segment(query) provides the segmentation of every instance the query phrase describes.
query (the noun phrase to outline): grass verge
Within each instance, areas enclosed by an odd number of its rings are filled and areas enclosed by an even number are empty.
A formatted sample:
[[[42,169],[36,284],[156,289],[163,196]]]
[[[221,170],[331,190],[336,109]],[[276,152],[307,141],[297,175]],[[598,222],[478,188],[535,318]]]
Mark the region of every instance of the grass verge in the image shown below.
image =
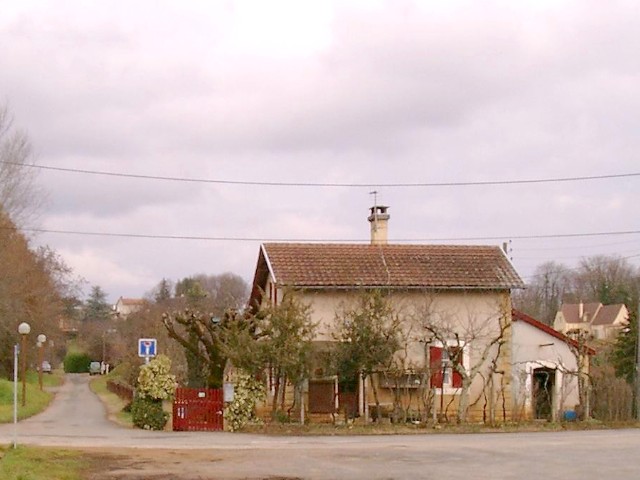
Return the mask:
[[[15,449],[8,447],[0,449],[0,477],[4,480],[78,480],[85,478],[84,473],[89,470],[91,463],[81,452],[68,450],[38,447],[28,447],[20,446]]]
[[[58,386],[64,381],[59,373],[43,375],[43,381],[44,391],[40,391],[37,373],[29,371],[27,375],[26,396],[26,405],[22,407],[22,383],[18,383],[18,418],[22,419],[30,417],[43,411],[49,405],[53,398],[54,394],[47,390],[48,388]],[[0,379],[0,423],[8,423],[13,422],[14,383],[5,379]]]
[[[245,433],[254,433],[276,436],[305,436],[378,435],[421,434],[450,434],[495,433],[540,432],[576,430],[588,430],[634,428],[640,428],[640,423],[635,421],[623,422],[601,422],[594,420],[577,422],[546,422],[542,423],[530,422],[500,424],[493,426],[472,423],[459,425],[455,424],[422,425],[402,424],[362,424],[358,423],[348,424],[311,423],[303,425],[292,423],[267,423],[260,425],[247,425],[240,432]]]
[[[109,419],[122,426],[130,428],[133,428],[132,414],[129,412],[122,411],[127,404],[127,402],[108,390],[106,384],[110,377],[109,375],[100,375],[93,378],[90,382],[90,388],[101,400],[106,407]]]

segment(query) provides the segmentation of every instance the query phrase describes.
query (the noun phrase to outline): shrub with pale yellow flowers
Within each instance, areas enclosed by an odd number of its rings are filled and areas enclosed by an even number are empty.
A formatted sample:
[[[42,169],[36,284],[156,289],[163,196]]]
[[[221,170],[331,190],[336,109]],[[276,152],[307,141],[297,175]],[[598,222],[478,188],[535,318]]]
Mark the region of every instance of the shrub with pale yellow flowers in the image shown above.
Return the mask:
[[[170,373],[171,365],[170,359],[164,355],[159,355],[155,359],[141,367],[138,377],[136,393],[131,408],[133,422],[137,427],[150,430],[162,430],[166,424],[169,416],[163,409],[162,402],[173,397],[175,392],[176,382],[175,375]]]

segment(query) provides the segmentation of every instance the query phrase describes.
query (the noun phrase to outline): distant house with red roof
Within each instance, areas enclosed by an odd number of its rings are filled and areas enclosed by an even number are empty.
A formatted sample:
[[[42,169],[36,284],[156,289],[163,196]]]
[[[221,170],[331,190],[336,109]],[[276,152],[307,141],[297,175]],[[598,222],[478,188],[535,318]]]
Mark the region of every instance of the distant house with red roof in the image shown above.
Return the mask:
[[[587,394],[586,382],[589,375],[590,357],[596,354],[595,350],[579,340],[566,335],[521,312],[514,309],[512,313],[512,352],[513,364],[512,369],[514,396],[515,416],[524,419],[535,419],[560,420],[563,412],[574,410],[578,404],[589,403],[580,399],[580,379],[584,382],[583,395]]]
[[[601,303],[581,303],[574,304],[562,304],[561,308],[557,313],[554,322],[554,328],[559,331],[565,333],[575,330],[584,331],[594,336],[594,338],[603,340],[615,338],[619,332],[621,328],[627,325],[629,314],[627,307],[623,304],[604,305]]]
[[[364,291],[381,290],[400,308],[417,312],[427,303],[434,314],[450,322],[450,336],[417,341],[409,347],[409,367],[403,377],[403,388],[417,389],[422,386],[435,393],[437,409],[447,408],[450,415],[455,412],[460,393],[460,378],[451,362],[469,369],[478,364],[485,340],[500,331],[501,322],[511,322],[511,290],[525,286],[501,248],[493,246],[421,245],[387,244],[387,207],[374,206],[368,219],[371,225],[371,244],[287,243],[265,243],[260,247],[249,306],[255,310],[263,303],[279,304],[285,291],[293,292],[312,309],[312,320],[319,324],[315,342],[320,346],[332,343],[337,313],[346,305],[353,305]],[[305,403],[310,413],[333,413],[342,408],[343,403],[355,401],[356,411],[362,414],[374,403],[371,382],[375,382],[381,401],[391,404],[394,396],[394,386],[382,372],[365,382],[357,378],[357,392],[344,392],[342,381],[319,366],[312,371]],[[488,383],[476,375],[469,390],[471,400],[484,396],[511,404],[511,390],[507,387],[498,392],[499,381]],[[501,349],[495,348],[496,362],[506,379],[506,386],[510,381],[510,335]],[[484,339],[465,337],[471,325],[482,325],[486,330]],[[469,419],[482,419],[482,402],[477,402],[469,410]],[[417,375],[417,371],[424,372],[436,359],[438,374],[429,376]],[[425,409],[416,393],[411,399],[416,410]],[[459,350],[455,360],[447,357],[454,342]],[[485,371],[491,367],[488,362],[481,369]]]
[[[145,306],[146,302],[144,299],[134,298],[125,298],[121,296],[116,303],[113,308],[114,314],[117,319],[125,319],[131,314],[141,310]]]

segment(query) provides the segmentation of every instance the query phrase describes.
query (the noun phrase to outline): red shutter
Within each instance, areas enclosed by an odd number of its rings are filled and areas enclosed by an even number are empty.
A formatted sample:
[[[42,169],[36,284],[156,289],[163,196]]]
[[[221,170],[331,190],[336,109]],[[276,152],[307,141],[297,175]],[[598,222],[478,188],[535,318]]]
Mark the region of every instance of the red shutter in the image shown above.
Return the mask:
[[[457,366],[463,366],[463,353],[462,348],[458,347],[451,347],[450,350],[451,361],[452,375],[452,388],[462,388],[462,376],[457,369]]]
[[[430,364],[431,376],[430,383],[432,388],[441,388],[443,384],[442,357],[442,348],[430,346],[429,349]]]

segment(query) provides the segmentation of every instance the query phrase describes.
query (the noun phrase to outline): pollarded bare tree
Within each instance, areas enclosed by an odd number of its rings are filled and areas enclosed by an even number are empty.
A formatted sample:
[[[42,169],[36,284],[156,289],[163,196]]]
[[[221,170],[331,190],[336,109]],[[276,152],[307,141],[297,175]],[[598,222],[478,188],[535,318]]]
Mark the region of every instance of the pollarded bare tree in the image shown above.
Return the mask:
[[[221,350],[219,336],[226,321],[231,317],[235,318],[237,312],[246,302],[248,288],[242,277],[229,273],[218,275],[196,275],[179,280],[175,285],[175,296],[167,299],[168,287],[167,282],[162,281],[159,286],[163,291],[158,300],[165,308],[163,323],[170,337],[177,341],[184,349],[187,366],[188,386],[195,387],[209,386],[214,387],[221,386],[223,369],[226,359]]]
[[[178,342],[184,348],[187,359],[190,364],[189,372],[187,373],[189,386],[195,388],[222,388],[223,376],[226,359],[221,350],[218,337],[221,324],[229,320],[225,318],[219,322],[209,313],[188,309],[177,311],[162,314],[162,322],[168,333],[169,337]]]
[[[566,372],[567,374],[575,376],[577,379],[579,401],[583,418],[587,419],[591,417],[590,394],[590,383],[589,372],[590,356],[593,351],[588,344],[592,339],[590,335],[581,330],[567,332],[567,336],[573,341],[567,343],[576,361],[576,366],[575,370]]]
[[[459,396],[456,416],[458,422],[466,422],[471,400],[470,396],[472,385],[477,378],[483,378],[480,395],[488,394],[485,389],[489,389],[491,411],[489,420],[494,421],[496,393],[493,376],[503,374],[500,358],[502,346],[507,342],[507,335],[510,328],[510,311],[505,304],[493,305],[489,311],[466,310],[462,311],[448,311],[439,308],[437,300],[432,297],[427,297],[415,317],[420,327],[415,341],[427,344],[429,353],[427,364],[430,371],[432,385],[440,389],[440,400],[445,400],[445,384]]]

